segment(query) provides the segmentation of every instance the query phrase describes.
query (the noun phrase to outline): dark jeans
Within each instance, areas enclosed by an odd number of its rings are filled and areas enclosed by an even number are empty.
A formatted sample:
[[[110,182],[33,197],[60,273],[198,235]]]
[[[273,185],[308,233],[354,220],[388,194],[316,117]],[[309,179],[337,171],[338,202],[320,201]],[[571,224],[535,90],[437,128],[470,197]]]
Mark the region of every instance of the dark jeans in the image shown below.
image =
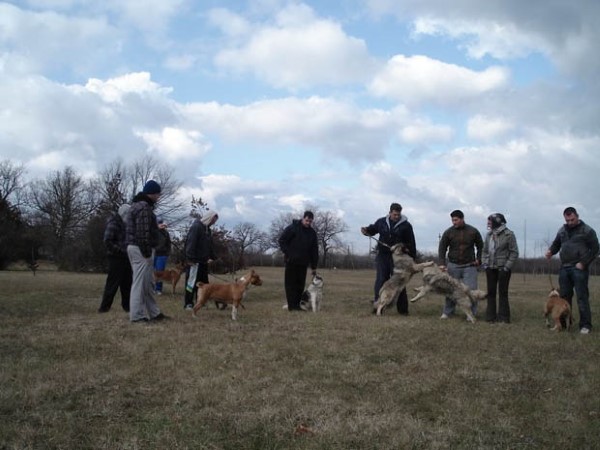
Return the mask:
[[[500,269],[486,269],[487,289],[487,298],[486,321],[491,322],[495,321],[509,323],[510,321],[510,309],[508,296],[508,292],[511,275],[511,271],[507,271]],[[496,296],[498,290],[498,307],[496,310]]]
[[[301,298],[305,288],[307,271],[307,266],[303,265],[288,264],[285,265],[284,281],[286,297],[289,311],[297,310],[301,310],[300,305]]]
[[[377,301],[379,297],[379,292],[383,284],[392,276],[394,268],[391,254],[380,254],[378,253],[376,257],[376,279],[374,287],[374,301]],[[408,314],[408,298],[406,290],[404,288],[399,295],[397,301],[397,309],[400,314]]]
[[[194,306],[196,301],[197,293],[198,287],[197,289],[196,283],[199,282],[208,283],[208,264],[204,263],[199,263],[196,276],[192,291],[188,291],[187,286],[188,279],[190,274],[191,266],[186,267],[185,285],[184,286],[185,289],[184,300],[184,308],[189,305]]]
[[[99,309],[101,311],[108,311],[111,307],[116,293],[120,288],[121,300],[121,305],[124,311],[129,311],[130,307],[130,295],[132,283],[132,269],[128,257],[126,256],[108,256],[108,273],[105,284],[102,300]]]
[[[580,270],[573,266],[566,267],[562,266],[560,270],[559,275],[560,294],[572,307],[572,299],[574,292],[576,293],[580,319],[579,328],[587,328],[591,330],[592,326],[592,322],[591,311],[589,301],[589,293],[588,284],[589,274],[588,270]]]

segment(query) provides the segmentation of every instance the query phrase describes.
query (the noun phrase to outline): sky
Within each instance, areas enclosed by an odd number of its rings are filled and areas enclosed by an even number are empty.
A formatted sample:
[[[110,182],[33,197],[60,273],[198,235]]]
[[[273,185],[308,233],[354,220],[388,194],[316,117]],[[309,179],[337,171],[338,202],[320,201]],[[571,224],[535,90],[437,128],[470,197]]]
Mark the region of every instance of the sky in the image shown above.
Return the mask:
[[[251,222],[264,231],[280,213],[301,213],[307,204],[338,214],[350,229],[342,238],[354,254],[367,253],[370,243],[358,230],[388,213],[390,203],[399,202],[414,229],[419,251],[435,253],[440,234],[451,225],[449,212],[461,208],[467,222],[485,233],[487,215],[501,211],[516,234],[522,256],[540,257],[564,221],[561,213],[567,205],[577,207],[582,220],[600,232],[600,50],[600,3],[596,0],[371,0],[321,1],[103,0],[26,0],[0,2],[0,159],[24,165],[29,178],[42,178],[69,165],[85,177],[92,177],[119,157],[125,164],[150,155],[171,166],[182,183],[181,198],[201,197],[220,216],[220,224],[230,228],[240,222]]]

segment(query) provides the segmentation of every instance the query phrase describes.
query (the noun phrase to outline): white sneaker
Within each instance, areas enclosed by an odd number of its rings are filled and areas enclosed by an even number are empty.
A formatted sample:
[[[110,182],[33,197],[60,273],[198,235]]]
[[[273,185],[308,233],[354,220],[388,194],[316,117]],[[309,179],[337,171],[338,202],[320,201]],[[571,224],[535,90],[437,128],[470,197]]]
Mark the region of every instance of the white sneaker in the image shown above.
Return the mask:
[[[440,319],[447,319],[450,317],[446,314],[444,312],[440,317]]]
[[[192,310],[193,308],[193,306],[189,304],[185,306],[185,310]]]
[[[584,327],[580,329],[580,334],[588,334],[590,333],[590,329]]]

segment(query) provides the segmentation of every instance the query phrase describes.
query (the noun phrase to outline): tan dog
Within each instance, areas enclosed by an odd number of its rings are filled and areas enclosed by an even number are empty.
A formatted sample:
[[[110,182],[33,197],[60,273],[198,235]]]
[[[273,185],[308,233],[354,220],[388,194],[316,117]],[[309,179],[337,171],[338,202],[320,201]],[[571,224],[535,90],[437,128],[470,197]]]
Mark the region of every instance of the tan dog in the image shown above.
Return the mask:
[[[385,308],[394,302],[411,279],[413,275],[421,271],[426,267],[434,265],[432,261],[418,264],[414,262],[413,258],[406,253],[406,248],[402,243],[392,246],[391,248],[394,265],[394,273],[380,288],[378,301],[374,304],[374,308],[376,315],[380,316]]]
[[[175,269],[168,269],[161,271],[153,271],[153,279],[154,283],[161,281],[172,285],[172,294],[174,297],[177,284],[181,277],[182,273],[186,270],[187,266],[185,263],[178,263],[175,267]]]
[[[549,294],[548,299],[544,307],[544,316],[546,319],[546,324],[549,328],[551,324],[549,318],[550,315],[554,321],[554,326],[551,330],[560,332],[562,329],[561,319],[565,318],[566,328],[569,331],[573,321],[570,304],[565,299],[561,298],[559,293],[556,289],[552,289]]]
[[[232,283],[223,284],[215,283],[205,283],[199,282],[196,284],[198,288],[197,300],[192,313],[195,317],[197,313],[209,300],[213,300],[232,305],[232,320],[237,320],[237,310],[241,305],[247,294],[247,291],[250,285],[261,286],[262,281],[257,273],[253,270],[238,280]]]
[[[487,293],[480,290],[471,290],[463,283],[451,277],[448,273],[443,271],[436,264],[423,269],[423,286],[416,289],[419,293],[409,301],[414,302],[427,295],[430,292],[441,294],[455,300],[466,315],[469,322],[474,323],[475,319],[471,310],[473,303],[483,300],[487,297]]]

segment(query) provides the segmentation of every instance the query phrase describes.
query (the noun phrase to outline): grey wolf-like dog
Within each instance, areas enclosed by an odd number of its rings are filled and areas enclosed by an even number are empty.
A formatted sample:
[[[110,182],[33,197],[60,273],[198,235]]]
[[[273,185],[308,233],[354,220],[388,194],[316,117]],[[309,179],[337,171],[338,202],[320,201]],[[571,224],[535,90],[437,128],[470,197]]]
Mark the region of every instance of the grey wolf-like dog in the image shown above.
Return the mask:
[[[374,303],[374,310],[377,315],[381,315],[384,309],[395,302],[403,289],[405,289],[412,276],[421,271],[426,267],[432,266],[434,262],[415,263],[414,259],[407,254],[407,250],[404,244],[400,243],[391,247],[392,256],[394,267],[393,275],[380,288],[378,301]]]
[[[471,290],[463,283],[450,276],[447,272],[441,270],[440,267],[434,264],[423,269],[423,286],[416,288],[418,294],[409,301],[414,303],[431,292],[446,296],[454,300],[464,312],[469,322],[474,323],[475,319],[472,313],[472,306],[477,302],[485,299],[487,296],[486,292],[479,290]]]

